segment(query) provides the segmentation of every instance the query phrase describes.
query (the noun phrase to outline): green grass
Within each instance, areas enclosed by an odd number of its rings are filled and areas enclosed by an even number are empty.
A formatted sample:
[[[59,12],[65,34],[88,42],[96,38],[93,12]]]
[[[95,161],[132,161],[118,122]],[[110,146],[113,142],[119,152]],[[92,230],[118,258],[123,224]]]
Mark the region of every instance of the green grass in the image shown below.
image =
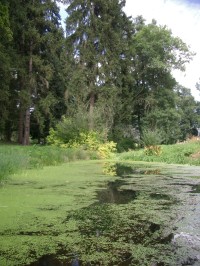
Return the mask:
[[[37,146],[39,145],[31,146],[5,145],[0,145],[0,183],[8,177],[8,176],[21,170],[35,168],[40,168],[44,166],[56,165],[70,161],[90,159],[95,159],[98,157],[93,153],[79,149],[65,149],[57,147],[49,146]],[[122,153],[117,155],[116,157],[121,160],[132,160],[136,161],[157,162],[161,162],[171,164],[179,164],[200,165],[200,158],[192,158],[191,155],[199,151],[200,151],[200,141],[191,141],[186,143],[171,145],[161,145],[162,154],[158,156],[154,155],[146,155],[144,149],[136,150]]]
[[[196,158],[192,158],[191,155],[195,153],[200,152],[200,141],[191,141],[189,142],[171,145],[161,145],[161,151],[162,151],[160,155],[146,155],[145,150],[143,149],[118,154],[118,159],[123,160],[143,161],[150,162],[160,162],[170,164],[179,164],[200,165],[200,156]]]
[[[7,145],[0,145],[0,182],[7,178],[10,175],[20,170],[35,168],[40,168],[44,166],[56,165],[67,162],[81,159],[82,160],[86,159],[95,158],[95,154],[90,153],[86,151],[79,149],[65,149],[57,147],[49,146],[29,146]]]

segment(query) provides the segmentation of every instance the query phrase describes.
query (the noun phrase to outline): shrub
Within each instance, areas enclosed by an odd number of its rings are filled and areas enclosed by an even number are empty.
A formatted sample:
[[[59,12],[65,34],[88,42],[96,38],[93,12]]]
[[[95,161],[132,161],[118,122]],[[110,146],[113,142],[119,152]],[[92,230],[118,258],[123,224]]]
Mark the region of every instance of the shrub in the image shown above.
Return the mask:
[[[152,145],[150,146],[146,146],[144,150],[146,155],[151,156],[151,155],[155,155],[157,156],[161,155],[162,152],[161,147],[161,146],[156,145]]]
[[[62,141],[59,137],[56,131],[52,128],[51,128],[49,132],[49,135],[47,137],[47,143],[51,145],[58,146],[60,146],[62,143]]]
[[[142,135],[141,141],[144,147],[145,146],[151,146],[160,145],[163,141],[163,135],[161,131],[157,129],[154,130],[144,129]]]
[[[122,152],[130,150],[137,148],[137,142],[132,138],[128,138],[128,137],[126,138],[120,138],[122,139],[118,140],[117,145],[117,150],[118,152]]]
[[[94,153],[93,153],[93,157],[97,157],[98,158],[103,159],[110,158],[112,155],[116,150],[116,143],[112,142],[113,141],[107,142],[105,141],[103,136],[98,132],[93,131],[83,132],[79,132],[75,138],[69,139],[66,143],[64,139],[59,138],[56,130],[50,129],[50,134],[48,138],[48,143],[52,145],[58,146],[64,148],[69,148],[85,150],[90,151],[90,152],[96,152],[96,156],[94,156]]]
[[[97,154],[98,154],[100,159],[104,159],[111,158],[112,155],[115,151],[116,153],[116,143],[115,143],[112,141],[104,143],[98,145],[97,148]]]

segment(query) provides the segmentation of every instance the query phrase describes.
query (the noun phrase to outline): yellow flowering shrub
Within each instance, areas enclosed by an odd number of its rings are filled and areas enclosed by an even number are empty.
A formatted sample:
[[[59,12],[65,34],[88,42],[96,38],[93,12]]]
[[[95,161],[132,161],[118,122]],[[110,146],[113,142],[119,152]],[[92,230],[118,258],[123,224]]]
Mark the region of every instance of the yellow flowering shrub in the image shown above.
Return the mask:
[[[107,159],[111,157],[114,152],[116,152],[116,146],[117,144],[112,141],[104,143],[98,145],[97,150],[97,151],[99,158],[103,159]]]
[[[156,145],[152,145],[150,146],[146,146],[144,150],[146,155],[150,155],[148,156],[154,155],[158,156],[162,154],[160,153],[162,153],[161,146]]]
[[[97,157],[101,159],[106,159],[111,157],[112,155],[116,150],[116,146],[117,144],[112,141],[108,142],[103,142],[99,133],[94,131],[84,132],[80,132],[78,136],[76,138],[68,140],[66,143],[60,139],[57,135],[55,130],[54,129],[50,129],[50,133],[48,137],[47,138],[48,143],[52,145],[58,146],[64,148],[82,148],[85,150],[97,152]]]

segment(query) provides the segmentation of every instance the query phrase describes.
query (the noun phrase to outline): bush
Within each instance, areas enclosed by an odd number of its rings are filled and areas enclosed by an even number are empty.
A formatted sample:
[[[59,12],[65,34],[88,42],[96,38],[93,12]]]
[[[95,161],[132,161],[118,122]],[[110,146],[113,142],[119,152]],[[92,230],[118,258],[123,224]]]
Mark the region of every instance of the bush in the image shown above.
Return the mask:
[[[48,139],[49,144],[61,147],[62,148],[71,148],[75,149],[86,150],[90,152],[93,152],[93,158],[94,156],[94,152],[96,152],[96,158],[103,159],[110,158],[112,155],[116,150],[116,143],[112,142],[113,141],[107,142],[105,142],[102,137],[100,133],[94,131],[84,132],[80,132],[76,137],[71,139],[66,143],[62,140],[58,138],[55,130],[51,130]]]
[[[133,138],[124,138],[120,139],[117,143],[117,151],[120,152],[129,151],[127,150],[135,149],[137,145],[136,141],[133,140]]]
[[[116,143],[115,143],[112,141],[104,143],[98,145],[97,148],[97,154],[98,154],[100,159],[104,159],[111,158],[112,155],[115,151],[116,153]]]
[[[162,132],[157,129],[154,130],[144,129],[142,135],[141,142],[143,146],[148,146],[146,147],[151,146],[160,145],[163,141],[163,136]]]
[[[154,155],[158,156],[162,154],[160,153],[162,153],[161,146],[156,145],[152,145],[150,146],[146,146],[144,150],[146,155],[150,156]]]
[[[57,125],[55,130],[51,128],[49,134],[49,135],[47,138],[47,143],[50,144],[57,146],[59,146],[64,143],[64,144],[69,142],[69,141],[73,140],[73,142],[77,139],[79,135],[79,131],[78,127],[75,126],[73,122],[70,118],[63,117],[63,118]],[[82,131],[83,133],[83,128]]]

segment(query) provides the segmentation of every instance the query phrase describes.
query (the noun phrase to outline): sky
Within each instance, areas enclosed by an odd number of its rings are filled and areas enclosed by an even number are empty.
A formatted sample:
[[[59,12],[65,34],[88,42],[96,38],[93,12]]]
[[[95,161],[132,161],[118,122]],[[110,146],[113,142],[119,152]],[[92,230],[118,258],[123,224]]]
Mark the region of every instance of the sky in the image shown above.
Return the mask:
[[[174,71],[173,74],[177,81],[182,85],[190,89],[192,94],[198,102],[200,99],[200,92],[196,90],[195,85],[199,81],[200,75],[200,9],[200,0],[126,0],[126,5],[124,10],[128,16],[132,16],[133,18],[139,15],[143,16],[147,23],[149,23],[154,19],[156,20],[158,25],[167,26],[171,30],[173,35],[181,38],[186,44],[190,46],[191,51],[195,52],[196,54],[193,59],[190,63],[186,65],[186,70],[183,74],[181,71]],[[64,16],[64,12],[62,10],[62,17]]]

